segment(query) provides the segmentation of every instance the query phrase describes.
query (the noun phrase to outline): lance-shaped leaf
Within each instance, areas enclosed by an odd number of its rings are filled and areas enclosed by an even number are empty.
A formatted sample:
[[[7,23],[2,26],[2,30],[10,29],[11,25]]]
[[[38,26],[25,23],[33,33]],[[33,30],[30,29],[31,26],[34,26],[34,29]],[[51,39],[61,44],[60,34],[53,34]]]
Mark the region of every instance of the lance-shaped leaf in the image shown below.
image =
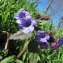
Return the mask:
[[[18,59],[14,61],[17,63],[24,63],[20,60]]]
[[[9,63],[14,61],[16,57],[13,55],[8,57],[7,57],[0,62],[1,63]]]
[[[10,34],[9,40],[24,40],[29,38],[32,37],[32,32],[25,34],[20,30],[21,31],[18,31],[15,33],[11,35]]]

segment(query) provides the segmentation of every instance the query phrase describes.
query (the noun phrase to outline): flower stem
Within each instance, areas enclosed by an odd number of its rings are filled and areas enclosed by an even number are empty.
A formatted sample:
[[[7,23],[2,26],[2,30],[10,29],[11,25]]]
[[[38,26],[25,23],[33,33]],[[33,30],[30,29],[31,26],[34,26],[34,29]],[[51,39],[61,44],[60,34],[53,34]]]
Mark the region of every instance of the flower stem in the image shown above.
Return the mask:
[[[7,40],[5,44],[4,52],[4,56],[8,55],[7,54],[7,50],[6,52],[8,46],[9,40],[9,35],[11,35],[7,32],[6,31],[7,35]]]
[[[27,44],[17,56],[17,58],[20,58],[21,56],[25,51],[28,47],[30,40]]]
[[[4,52],[4,56],[8,55],[7,54],[7,50],[6,52],[8,46],[9,38],[9,36],[12,34],[6,31],[2,31],[0,30],[2,33],[6,33],[7,35],[7,40],[5,44]]]

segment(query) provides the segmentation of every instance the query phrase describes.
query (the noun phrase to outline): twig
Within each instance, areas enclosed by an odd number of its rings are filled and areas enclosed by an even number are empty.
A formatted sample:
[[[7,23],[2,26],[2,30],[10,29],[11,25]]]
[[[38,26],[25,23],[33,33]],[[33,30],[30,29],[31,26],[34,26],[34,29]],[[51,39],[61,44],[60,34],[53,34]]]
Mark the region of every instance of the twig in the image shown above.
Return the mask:
[[[6,31],[2,31],[0,30],[2,32],[7,34],[7,40],[5,44],[4,52],[4,56],[8,55],[7,54],[7,50],[6,52],[8,45],[10,33]]]
[[[6,31],[2,31],[0,30],[2,32],[8,34],[12,34]]]
[[[50,0],[44,12],[46,15],[46,13],[48,10],[53,0]]]
[[[17,56],[17,58],[20,58],[21,56],[28,47],[30,40],[27,44]]]
[[[9,33],[7,31],[7,40],[5,44],[4,52],[4,56],[8,55],[7,54],[7,50],[6,52],[8,46],[9,38]]]
[[[57,29],[59,29],[63,20],[63,17],[61,17],[57,27]]]

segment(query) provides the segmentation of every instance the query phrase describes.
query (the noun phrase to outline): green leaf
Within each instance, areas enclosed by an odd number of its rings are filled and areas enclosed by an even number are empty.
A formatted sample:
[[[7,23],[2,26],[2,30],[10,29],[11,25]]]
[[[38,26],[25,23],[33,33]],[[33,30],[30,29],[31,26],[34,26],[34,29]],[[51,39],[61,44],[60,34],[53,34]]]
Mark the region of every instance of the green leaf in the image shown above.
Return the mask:
[[[2,56],[0,56],[0,59],[2,59]]]
[[[11,62],[15,60],[15,56],[13,55],[11,56],[10,56],[2,60],[1,63],[7,63]]]
[[[34,55],[34,53],[30,53],[29,57],[28,57],[30,61],[30,63],[36,63],[40,60],[40,56],[39,58],[38,54],[35,53]]]
[[[38,25],[43,25],[48,23],[50,21],[48,20],[36,20],[38,23]]]
[[[26,57],[26,54],[28,53],[24,53],[23,56],[22,60],[23,58],[23,62],[24,61]]]
[[[17,59],[15,62],[18,63],[24,63],[22,61]]]
[[[18,31],[9,37],[9,40],[24,40],[29,38],[32,37],[32,32],[25,34],[20,30],[21,31]]]
[[[61,62],[63,63],[63,53],[61,57]]]

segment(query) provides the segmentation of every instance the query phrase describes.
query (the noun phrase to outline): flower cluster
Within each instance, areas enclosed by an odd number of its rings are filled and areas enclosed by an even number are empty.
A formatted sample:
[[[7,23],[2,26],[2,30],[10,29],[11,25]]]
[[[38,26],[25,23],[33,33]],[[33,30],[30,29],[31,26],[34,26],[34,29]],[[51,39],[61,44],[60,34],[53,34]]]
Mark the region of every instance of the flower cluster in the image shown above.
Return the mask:
[[[41,49],[48,49],[49,44],[53,50],[57,50],[59,47],[59,46],[63,45],[63,37],[60,37],[60,38],[56,40],[53,36],[51,32],[50,34],[46,31],[44,31],[38,30],[36,34],[36,38],[35,36],[37,42],[40,46]],[[34,30],[34,26],[36,26],[36,21],[31,18],[33,17],[31,17],[29,12],[23,8],[22,7],[19,11],[14,14],[14,18],[15,18],[19,28],[22,29],[23,32],[25,33],[32,32]],[[37,19],[41,18],[41,17],[40,14],[36,14],[35,17]],[[43,19],[49,19],[49,17],[47,16],[43,17],[42,18]]]
[[[46,31],[44,31],[38,30],[36,34],[36,38],[37,42],[40,46],[41,49],[48,49],[49,44],[53,50],[57,50],[62,44],[63,46],[63,36],[59,38],[54,37],[56,36],[51,35]]]
[[[63,46],[63,36],[59,38],[55,41],[57,42],[51,43],[51,45],[53,50],[57,50],[62,44]]]
[[[14,14],[14,18],[15,18],[18,25],[20,29],[23,29],[21,30],[25,33],[32,32],[34,30],[34,26],[36,26],[36,21],[31,18],[33,17],[31,17],[29,12],[23,8],[21,8],[18,12]]]

